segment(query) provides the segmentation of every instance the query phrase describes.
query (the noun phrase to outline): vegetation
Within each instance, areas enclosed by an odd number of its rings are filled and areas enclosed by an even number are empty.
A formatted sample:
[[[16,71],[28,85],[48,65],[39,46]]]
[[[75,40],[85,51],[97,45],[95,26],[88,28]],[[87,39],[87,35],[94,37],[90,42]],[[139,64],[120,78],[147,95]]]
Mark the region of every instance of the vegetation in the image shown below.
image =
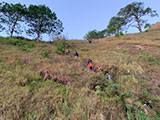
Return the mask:
[[[24,5],[19,4],[21,3],[16,4],[12,4],[5,3],[1,4],[0,12],[1,14],[0,18],[1,24],[1,29],[7,31],[5,32],[11,36],[9,37],[13,37],[13,33],[16,32],[14,33],[19,34],[23,32],[22,28],[21,27],[22,22],[24,22],[25,18],[24,18],[26,14],[26,6]]]
[[[106,30],[101,31],[93,30],[91,31],[89,31],[84,37],[84,38],[89,40],[93,39],[104,38],[106,34]]]
[[[121,33],[124,29],[124,26],[127,24],[124,18],[120,17],[112,17],[107,28],[108,31],[107,31],[109,35],[115,35],[113,34],[117,35],[115,34],[120,34],[120,31]]]
[[[26,24],[30,27],[27,31],[27,34],[32,35],[36,34],[37,36],[37,42],[40,38],[41,34],[49,34],[49,35],[53,34],[58,35],[63,31],[62,22],[57,18],[56,14],[49,9],[49,8],[44,5],[30,5],[28,9],[28,11],[26,17]]]
[[[119,38],[111,37],[101,39],[92,43],[92,45],[86,43],[88,41],[76,40],[66,41],[60,38],[50,43],[30,41],[13,38],[0,38],[0,81],[1,85],[0,90],[0,101],[1,105],[0,110],[0,119],[64,119],[69,120],[82,119],[86,120],[90,119],[93,120],[102,119],[130,120],[134,119],[138,120],[149,119],[158,120],[160,117],[159,110],[160,106],[159,89],[158,85],[159,83],[160,67],[159,57],[160,59],[159,50],[160,43],[158,39],[160,32],[158,31],[149,31],[148,34],[144,33],[138,34],[131,34],[124,35]],[[60,46],[58,45],[63,43],[63,47],[74,45],[74,49],[76,49],[80,56],[77,61],[72,55],[70,56],[63,56],[56,53],[56,49]],[[104,71],[108,71],[113,77],[113,81],[106,79],[103,72],[95,73],[87,70],[87,60],[88,58],[92,59],[95,67],[99,65],[103,67]],[[145,101],[149,101],[153,107],[152,109],[147,106],[143,106]],[[22,47],[26,47],[28,51],[24,51]],[[32,47],[29,47],[32,42]],[[94,52],[95,48],[97,52]]]
[[[87,40],[72,40],[68,41],[66,37],[59,35],[53,38],[53,41],[47,42],[38,42],[27,39],[23,37],[0,37],[0,116],[0,120],[81,120],[160,120],[160,63],[159,58],[160,60],[160,31],[158,30],[148,31],[148,33],[131,34],[123,35],[123,28],[126,23],[122,17],[118,17],[116,16],[111,19],[109,28],[102,31],[93,30],[87,33],[85,39],[93,39],[102,38],[104,39],[95,40],[92,44],[88,44]],[[63,28],[61,23],[53,12],[49,8],[44,5],[31,5],[27,8],[27,13],[25,17],[30,27],[27,31],[31,34],[33,33],[37,35],[37,40],[40,39],[41,34],[59,34]],[[88,70],[87,63],[88,58],[92,59],[95,71]],[[79,54],[79,58],[76,60],[72,53],[76,50]],[[113,80],[110,80],[105,76],[106,72],[113,76]],[[97,66],[101,66],[104,71],[95,72]],[[66,49],[70,49],[70,55],[64,55]],[[13,6],[11,4],[2,3],[1,7],[4,5]],[[115,35],[116,37],[104,37],[109,35]],[[146,29],[150,26],[146,24]],[[3,16],[1,8],[1,15]],[[142,4],[138,3],[141,7]],[[13,30],[15,32],[17,28]]]
[[[130,4],[129,4],[125,7],[120,9],[120,11],[116,14],[118,15],[111,18],[109,23],[107,27],[107,29],[103,30],[99,32],[98,32],[95,30],[89,32],[85,35],[85,39],[92,39],[103,38],[107,36],[114,36],[114,35],[118,37],[119,35],[123,35],[121,33],[125,30],[127,30],[130,26],[135,27],[140,31],[138,32],[142,32],[142,28],[144,25],[144,29],[146,29],[150,27],[150,25],[149,23],[145,23],[148,21],[142,18],[149,15],[152,17],[158,16],[157,12],[156,11],[151,9],[150,7],[144,8],[144,3],[140,2],[134,2]],[[148,30],[144,31],[147,32],[148,32]],[[101,37],[98,37],[99,36]]]
[[[158,16],[157,12],[154,10],[153,10],[149,7],[148,7],[144,9],[144,3],[140,2],[134,2],[130,4],[123,8],[120,8],[122,9],[118,12],[118,16],[123,17],[128,25],[131,26],[132,24],[132,26],[137,28],[140,31],[138,32],[142,32],[142,27],[147,21],[142,18],[145,16],[150,15],[151,17]],[[134,24],[135,23],[137,24]]]
[[[24,5],[19,4],[21,3],[15,4],[11,4],[3,2],[3,3],[0,4],[0,19],[1,23],[0,24],[0,29],[1,33],[4,29],[8,35],[9,34],[12,39],[14,33],[19,34],[20,34],[24,31],[22,27],[20,26],[23,24],[27,25],[27,28],[26,33],[31,36],[36,35],[36,39],[37,41],[40,40],[41,35],[44,34],[55,36],[53,35],[59,35],[63,30],[62,22],[57,18],[56,13],[51,11],[50,8],[49,8],[44,5],[30,5],[28,8]]]

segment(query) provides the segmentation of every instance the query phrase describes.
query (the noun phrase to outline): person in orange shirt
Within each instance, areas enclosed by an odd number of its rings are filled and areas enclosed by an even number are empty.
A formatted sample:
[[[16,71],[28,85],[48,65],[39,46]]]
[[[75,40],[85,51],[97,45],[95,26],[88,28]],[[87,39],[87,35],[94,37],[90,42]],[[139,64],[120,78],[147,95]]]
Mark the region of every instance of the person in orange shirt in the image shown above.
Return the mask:
[[[88,69],[93,70],[93,64],[91,63],[88,64]]]
[[[88,59],[88,68],[89,70],[93,70],[93,64],[91,59]]]

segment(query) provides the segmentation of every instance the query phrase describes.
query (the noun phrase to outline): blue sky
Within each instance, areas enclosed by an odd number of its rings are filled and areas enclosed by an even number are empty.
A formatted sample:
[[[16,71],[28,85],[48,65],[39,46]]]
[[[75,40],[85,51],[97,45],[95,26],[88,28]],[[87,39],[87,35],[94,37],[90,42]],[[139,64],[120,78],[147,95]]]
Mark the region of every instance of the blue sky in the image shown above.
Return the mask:
[[[64,30],[62,34],[67,36],[70,39],[83,39],[84,35],[89,31],[94,29],[101,30],[105,29],[107,26],[111,18],[116,15],[120,8],[125,7],[126,5],[131,3],[135,1],[138,2],[144,2],[145,7],[150,7],[158,12],[159,16],[160,14],[160,9],[159,4],[160,6],[160,0],[111,0],[0,0],[2,3],[2,1],[10,3],[18,3],[25,4],[28,6],[30,4],[44,4],[54,11],[57,15],[59,19],[63,22]],[[160,21],[160,17],[157,17],[153,18],[148,18],[150,24],[151,23],[152,24],[157,22]],[[135,28],[130,28],[128,32],[131,33],[138,32]],[[45,37],[44,35],[43,40],[47,40],[49,39],[46,35]]]

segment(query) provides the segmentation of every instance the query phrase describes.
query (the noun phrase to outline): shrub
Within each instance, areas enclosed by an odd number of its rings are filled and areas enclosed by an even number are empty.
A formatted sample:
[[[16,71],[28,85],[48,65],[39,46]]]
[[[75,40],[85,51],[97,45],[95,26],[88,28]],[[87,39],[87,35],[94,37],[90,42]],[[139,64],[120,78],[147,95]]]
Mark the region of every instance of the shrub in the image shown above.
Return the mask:
[[[141,51],[141,54],[144,56],[149,56],[150,55],[149,52]]]
[[[63,40],[67,40],[67,37],[64,35],[59,35],[54,37],[53,37],[52,41],[54,42],[55,41]]]
[[[47,51],[43,53],[42,56],[45,57],[49,57],[49,51]]]
[[[90,90],[95,90],[98,85],[102,91],[106,86],[105,85],[105,81],[104,83],[105,79],[103,75],[95,75],[97,76],[92,76],[88,82],[89,83],[87,83]]]
[[[105,36],[106,30],[99,31],[95,30],[91,30],[93,31],[90,31],[83,37],[88,40],[93,39],[104,38]]]
[[[121,37],[123,34],[124,36],[123,32],[120,32]]]
[[[56,51],[57,54],[64,54],[66,49],[68,48],[72,48],[72,46],[67,42],[67,38],[64,36],[58,36],[54,38],[53,37],[53,42],[50,42],[54,45],[57,46]]]
[[[35,43],[32,42],[28,44],[28,47],[31,48],[35,47]]]
[[[149,32],[149,30],[145,30],[144,32]]]
[[[60,43],[59,43],[56,49],[56,53],[59,54],[64,54],[65,53],[65,49],[66,49],[64,44]]]
[[[23,46],[27,44],[22,40],[14,39],[13,39],[10,41],[10,45],[11,44],[15,46],[20,46],[18,47]]]
[[[119,37],[120,35],[121,34],[117,33],[116,32],[115,37]]]
[[[11,39],[11,41],[9,41],[9,44],[20,47],[23,51],[29,51],[28,48],[31,48],[35,47],[35,43],[33,42],[27,42],[23,40],[19,39]]]

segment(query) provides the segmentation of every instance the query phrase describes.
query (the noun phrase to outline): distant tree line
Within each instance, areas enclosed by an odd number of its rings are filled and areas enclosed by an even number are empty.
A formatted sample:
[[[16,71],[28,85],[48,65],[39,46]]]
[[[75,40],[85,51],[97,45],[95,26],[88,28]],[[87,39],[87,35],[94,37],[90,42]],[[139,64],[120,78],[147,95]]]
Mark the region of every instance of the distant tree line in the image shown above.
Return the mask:
[[[42,34],[55,35],[59,35],[63,30],[62,22],[58,19],[55,12],[52,12],[50,8],[44,5],[29,5],[29,7],[26,7],[26,5],[21,5],[20,3],[16,4],[11,4],[3,2],[1,3],[0,4],[0,32],[4,31],[11,37],[13,37],[14,33],[19,34],[17,35],[24,33],[22,32],[26,32],[29,36],[35,36],[36,34],[36,38],[35,38],[38,42],[40,39]],[[27,27],[24,27],[25,26]]]
[[[134,2],[121,9],[120,10],[117,14],[117,15],[111,18],[109,23],[106,29],[105,29],[101,31],[95,31],[97,30],[90,31],[86,34],[84,38],[87,39],[92,39],[103,38],[109,36],[116,36],[123,35],[123,32],[128,30],[130,26],[131,27],[135,27],[140,31],[138,32],[142,32],[142,28],[143,26],[145,30],[146,29],[150,27],[150,24],[146,22],[148,21],[142,18],[148,15],[152,17],[158,16],[157,12],[156,11],[151,9],[150,7],[144,8],[144,3],[140,2]]]

